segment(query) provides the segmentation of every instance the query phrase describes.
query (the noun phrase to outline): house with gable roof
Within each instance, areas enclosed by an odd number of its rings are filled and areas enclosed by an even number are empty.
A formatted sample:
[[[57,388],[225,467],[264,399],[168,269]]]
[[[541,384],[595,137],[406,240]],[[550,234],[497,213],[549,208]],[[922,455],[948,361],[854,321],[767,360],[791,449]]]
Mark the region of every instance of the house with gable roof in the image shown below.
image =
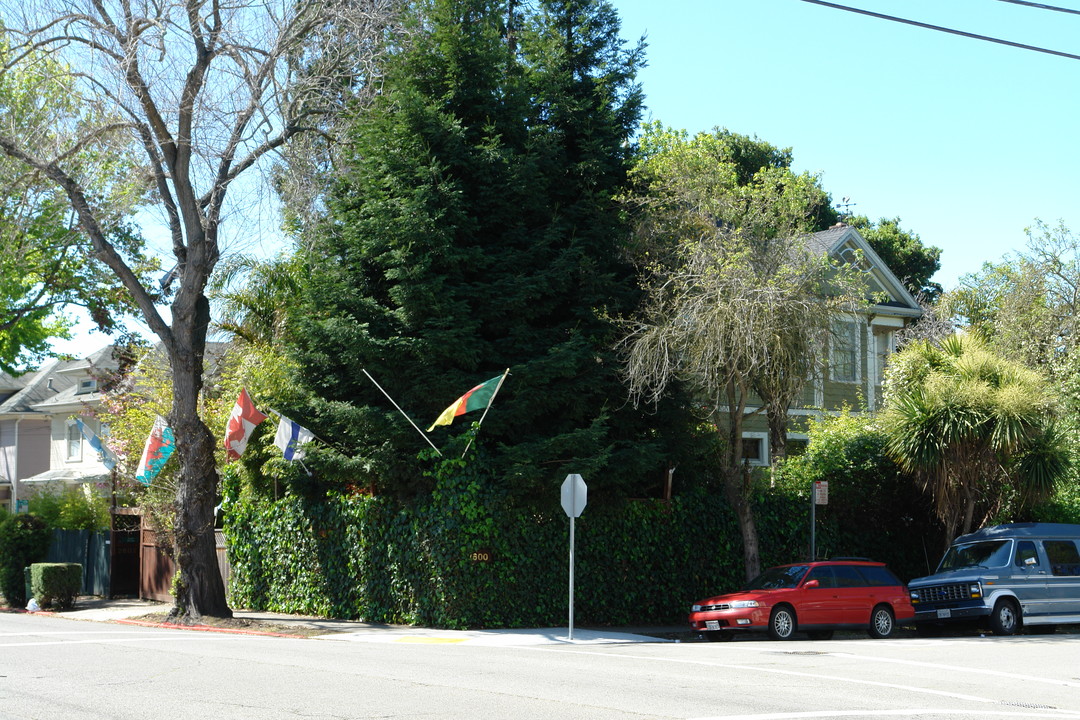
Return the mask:
[[[50,483],[81,484],[107,480],[108,472],[98,452],[90,447],[73,418],[80,415],[86,426],[100,436],[108,433],[87,411],[96,407],[101,401],[97,377],[99,371],[116,369],[117,363],[112,346],[107,346],[85,358],[73,360],[51,360],[36,371],[17,378],[0,375],[0,506],[12,512],[25,511],[27,501],[36,488]]]
[[[914,297],[854,227],[838,224],[828,229],[808,236],[805,240],[810,251],[848,262],[858,262],[866,277],[869,292],[874,301],[870,307],[858,313],[836,318],[833,332],[829,342],[824,372],[808,382],[802,397],[789,409],[788,452],[794,455],[806,444],[805,421],[808,416],[838,411],[847,405],[854,412],[876,412],[882,406],[882,387],[887,359],[896,349],[896,333],[921,316],[923,311]],[[743,433],[744,456],[751,465],[762,466],[770,464],[767,424],[762,414],[747,419]],[[751,404],[747,411],[758,409]]]

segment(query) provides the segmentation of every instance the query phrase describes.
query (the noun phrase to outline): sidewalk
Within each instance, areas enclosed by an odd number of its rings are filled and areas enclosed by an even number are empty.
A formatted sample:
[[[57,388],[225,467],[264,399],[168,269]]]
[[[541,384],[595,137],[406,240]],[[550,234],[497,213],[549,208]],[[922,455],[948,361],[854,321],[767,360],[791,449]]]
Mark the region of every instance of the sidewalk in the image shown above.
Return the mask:
[[[572,640],[566,627],[556,628],[457,631],[407,626],[378,624],[258,611],[234,610],[234,618],[252,621],[252,629],[240,630],[206,625],[189,629],[195,630],[255,634],[289,635],[288,628],[295,628],[296,636],[311,637],[322,640],[400,643],[512,645],[657,643],[686,641],[694,637],[686,627],[583,628],[575,627]],[[53,616],[76,620],[161,625],[135,620],[147,615],[167,613],[171,604],[135,599],[106,599],[94,597],[80,597],[74,609],[65,611],[44,611]],[[284,628],[284,632],[259,632],[258,624]]]

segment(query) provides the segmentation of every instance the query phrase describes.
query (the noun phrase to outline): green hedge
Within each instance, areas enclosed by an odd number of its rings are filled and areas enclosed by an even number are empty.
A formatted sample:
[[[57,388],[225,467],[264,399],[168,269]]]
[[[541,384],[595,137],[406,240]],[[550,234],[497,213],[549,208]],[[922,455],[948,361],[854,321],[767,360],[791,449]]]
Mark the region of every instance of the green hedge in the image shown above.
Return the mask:
[[[77,563],[35,563],[30,566],[32,595],[42,608],[68,609],[73,607],[82,585],[82,566]]]
[[[470,475],[469,469],[460,467],[440,478],[435,491],[427,500],[409,505],[382,498],[332,496],[316,500],[293,496],[277,501],[231,503],[225,518],[232,575],[231,602],[237,607],[383,622],[453,628],[565,626],[568,613],[568,519],[558,505],[558,486],[554,486],[551,508],[523,508],[510,505],[494,480]],[[691,601],[739,587],[744,581],[742,542],[734,516],[719,492],[701,491],[662,500],[591,503],[576,523],[575,622],[584,625],[663,624],[684,622]],[[809,549],[808,493],[779,488],[763,488],[756,507],[763,566],[804,559]],[[842,548],[844,555],[874,553],[841,533],[826,511],[818,529],[818,548]],[[905,541],[881,541],[892,547],[889,563],[911,564],[909,555],[922,556],[922,550]],[[874,539],[889,532],[888,524],[903,518],[876,517]],[[840,492],[832,498],[834,511],[845,495]]]

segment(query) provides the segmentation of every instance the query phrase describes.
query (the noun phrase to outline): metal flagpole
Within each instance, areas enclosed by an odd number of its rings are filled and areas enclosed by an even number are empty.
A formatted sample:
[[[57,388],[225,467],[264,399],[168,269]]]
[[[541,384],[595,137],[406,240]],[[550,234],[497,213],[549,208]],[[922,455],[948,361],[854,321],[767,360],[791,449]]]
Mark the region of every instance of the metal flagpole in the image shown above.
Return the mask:
[[[434,444],[397,404],[374,378],[362,367],[362,371],[388,399],[394,406],[409,422],[437,453],[440,457],[442,454]]]
[[[509,373],[509,368],[507,368],[501,377],[478,423],[478,429],[483,422],[498,392]],[[471,438],[461,457],[464,458],[470,448],[473,440]]]

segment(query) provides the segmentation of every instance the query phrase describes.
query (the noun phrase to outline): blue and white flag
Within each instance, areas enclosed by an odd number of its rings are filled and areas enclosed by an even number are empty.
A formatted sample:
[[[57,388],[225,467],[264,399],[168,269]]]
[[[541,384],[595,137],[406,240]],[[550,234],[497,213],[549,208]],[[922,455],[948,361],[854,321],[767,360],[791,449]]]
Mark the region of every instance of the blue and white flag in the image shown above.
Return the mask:
[[[283,450],[285,460],[302,460],[304,453],[301,446],[315,437],[313,433],[285,416],[280,416],[278,427],[275,435],[274,444]]]
[[[80,431],[87,441],[90,446],[101,455],[101,460],[105,467],[111,471],[115,468],[117,459],[114,453],[106,447],[99,436],[92,430],[86,426],[80,418],[76,417],[75,419]]]

